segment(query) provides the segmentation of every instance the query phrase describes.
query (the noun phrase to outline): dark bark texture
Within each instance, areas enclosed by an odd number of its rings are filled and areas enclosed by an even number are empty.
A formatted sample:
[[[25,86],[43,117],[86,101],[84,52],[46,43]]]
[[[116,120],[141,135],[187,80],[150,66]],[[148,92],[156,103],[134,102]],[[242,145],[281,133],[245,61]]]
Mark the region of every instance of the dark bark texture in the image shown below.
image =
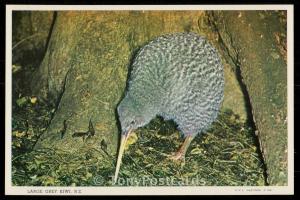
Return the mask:
[[[236,67],[237,76],[240,77],[242,86],[247,91],[252,109],[253,119],[257,128],[257,132],[268,171],[268,175],[270,185],[287,185],[287,74],[286,51],[286,11],[247,11],[227,12],[223,11],[209,13],[211,23],[219,35],[226,58],[232,61]]]

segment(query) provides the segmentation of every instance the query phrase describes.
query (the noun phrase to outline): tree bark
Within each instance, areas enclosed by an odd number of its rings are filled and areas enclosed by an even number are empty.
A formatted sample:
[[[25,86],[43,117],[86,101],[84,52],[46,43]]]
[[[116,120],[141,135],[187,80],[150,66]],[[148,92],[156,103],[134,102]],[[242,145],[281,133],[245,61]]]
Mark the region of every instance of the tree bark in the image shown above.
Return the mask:
[[[262,150],[268,170],[269,180],[270,185],[287,185],[287,82],[286,43],[286,11],[239,11],[233,12],[219,11],[209,13],[209,17],[213,27],[217,30],[225,53],[228,59],[235,63],[237,72],[241,77],[249,96],[254,120],[257,128]]]

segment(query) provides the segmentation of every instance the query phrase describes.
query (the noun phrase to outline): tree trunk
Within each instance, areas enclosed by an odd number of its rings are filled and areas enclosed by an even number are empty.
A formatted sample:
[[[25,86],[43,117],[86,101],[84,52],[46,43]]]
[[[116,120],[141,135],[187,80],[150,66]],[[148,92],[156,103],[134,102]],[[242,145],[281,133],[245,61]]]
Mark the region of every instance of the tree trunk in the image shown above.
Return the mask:
[[[58,12],[49,43],[46,54],[38,71],[34,74],[31,86],[32,90],[40,99],[44,99],[56,105],[55,113],[47,130],[36,144],[36,148],[43,147],[57,148],[72,151],[80,149],[94,148],[99,149],[101,142],[106,142],[109,153],[116,153],[118,140],[118,123],[116,115],[116,107],[123,96],[127,78],[128,67],[136,51],[148,41],[162,34],[175,32],[192,31],[210,37],[211,32],[207,32],[199,26],[205,17],[204,12],[200,11],[156,12],[119,11],[117,12]],[[231,108],[242,116],[246,116],[242,93],[230,67],[226,66],[225,71],[227,81],[225,92],[228,97],[232,95],[236,97],[235,102],[225,101],[223,107]],[[88,138],[90,120],[95,132]],[[72,136],[85,135],[87,139]]]
[[[226,57],[236,65],[236,71],[247,91],[252,108],[253,119],[257,128],[262,150],[268,170],[270,185],[287,185],[287,74],[286,51],[286,11],[241,11],[231,12],[223,11],[221,12],[212,12],[208,14],[212,25],[218,32]]]

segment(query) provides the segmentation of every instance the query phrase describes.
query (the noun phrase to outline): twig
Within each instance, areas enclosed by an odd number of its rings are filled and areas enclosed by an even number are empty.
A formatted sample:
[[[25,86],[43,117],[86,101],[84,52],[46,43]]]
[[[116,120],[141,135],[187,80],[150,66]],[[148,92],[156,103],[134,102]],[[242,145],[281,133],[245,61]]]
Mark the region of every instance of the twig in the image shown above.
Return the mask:
[[[25,41],[37,36],[37,35],[41,35],[41,33],[37,33],[35,34],[34,34],[23,39],[16,43],[12,48],[13,51],[14,49]]]

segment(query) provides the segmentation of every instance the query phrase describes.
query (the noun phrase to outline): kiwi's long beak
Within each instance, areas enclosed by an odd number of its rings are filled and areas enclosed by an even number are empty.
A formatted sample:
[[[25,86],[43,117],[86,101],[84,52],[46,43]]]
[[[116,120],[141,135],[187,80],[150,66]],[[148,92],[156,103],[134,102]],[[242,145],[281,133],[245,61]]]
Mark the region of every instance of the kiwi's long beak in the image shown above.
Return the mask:
[[[130,129],[127,133],[123,134],[122,133],[121,140],[119,149],[119,153],[118,154],[116,168],[114,178],[114,185],[117,181],[119,172],[122,159],[123,154],[125,149],[126,142],[132,130]]]

